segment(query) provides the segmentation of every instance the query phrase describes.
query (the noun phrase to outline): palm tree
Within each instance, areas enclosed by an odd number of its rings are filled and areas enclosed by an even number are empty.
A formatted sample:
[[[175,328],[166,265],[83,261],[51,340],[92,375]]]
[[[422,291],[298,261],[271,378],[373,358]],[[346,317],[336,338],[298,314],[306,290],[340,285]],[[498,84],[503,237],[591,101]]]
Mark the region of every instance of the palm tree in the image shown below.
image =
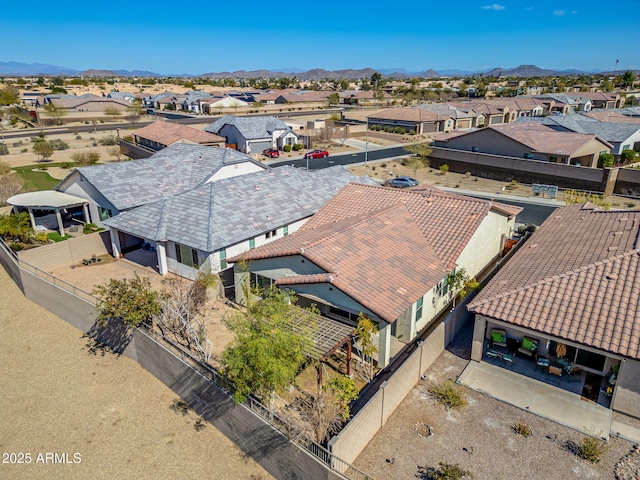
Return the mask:
[[[27,212],[19,212],[21,213],[4,215],[0,216],[0,236],[2,236],[12,240],[15,239],[24,242],[28,241],[32,234],[32,231],[29,216]]]

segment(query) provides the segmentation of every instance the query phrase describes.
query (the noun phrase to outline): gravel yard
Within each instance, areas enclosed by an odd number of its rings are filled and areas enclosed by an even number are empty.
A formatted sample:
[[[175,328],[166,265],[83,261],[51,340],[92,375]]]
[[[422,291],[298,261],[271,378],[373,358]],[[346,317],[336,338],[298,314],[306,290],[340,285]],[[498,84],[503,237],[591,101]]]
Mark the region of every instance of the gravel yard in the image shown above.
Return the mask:
[[[0,383],[3,387],[0,397],[0,450],[8,462],[26,458],[9,454],[31,454],[30,464],[0,463],[0,478],[15,479],[181,478],[250,479],[268,479],[272,477],[213,427],[187,408],[173,392],[136,363],[127,358],[93,349],[80,332],[61,319],[26,299],[0,266]],[[64,463],[54,463],[54,452]],[[48,464],[36,462],[50,458]]]
[[[568,447],[582,442],[584,436],[578,432],[460,386],[469,403],[459,411],[448,411],[434,400],[428,391],[429,385],[440,384],[447,379],[455,379],[467,364],[471,338],[471,327],[467,326],[450,347],[441,355],[427,372],[425,380],[419,382],[357,459],[354,465],[381,480],[409,479],[416,478],[419,467],[438,467],[439,462],[459,465],[472,473],[475,480],[524,479],[528,480],[615,479],[614,466],[633,449],[633,444],[613,437],[599,463],[593,464],[576,456]],[[513,432],[512,424],[522,421],[531,427],[533,435],[526,438]],[[639,478],[638,455],[634,455],[635,462],[627,471],[629,476],[623,478],[633,480]],[[428,436],[427,424],[434,434]]]

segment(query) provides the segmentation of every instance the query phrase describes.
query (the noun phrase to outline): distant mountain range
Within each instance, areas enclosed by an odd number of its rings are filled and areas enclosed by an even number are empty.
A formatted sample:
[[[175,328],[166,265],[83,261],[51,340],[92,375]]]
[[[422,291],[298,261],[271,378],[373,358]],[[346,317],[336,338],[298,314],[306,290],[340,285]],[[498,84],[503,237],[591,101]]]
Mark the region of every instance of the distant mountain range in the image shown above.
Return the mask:
[[[0,62],[0,75],[15,75],[28,76],[51,75],[90,76],[151,77],[199,77],[222,78],[277,78],[294,76],[301,80],[317,80],[328,79],[332,80],[369,78],[377,72],[388,78],[433,78],[449,76],[499,76],[522,77],[536,77],[604,73],[593,71],[589,72],[572,69],[560,71],[542,69],[534,65],[521,65],[512,69],[495,68],[483,71],[447,70],[436,71],[432,69],[420,72],[410,72],[403,68],[389,69],[350,69],[336,70],[314,69],[305,71],[291,67],[278,71],[264,70],[224,72],[212,72],[201,74],[161,74],[149,71],[133,70],[107,70],[91,69],[82,71],[64,67],[38,63],[30,64],[15,62]]]

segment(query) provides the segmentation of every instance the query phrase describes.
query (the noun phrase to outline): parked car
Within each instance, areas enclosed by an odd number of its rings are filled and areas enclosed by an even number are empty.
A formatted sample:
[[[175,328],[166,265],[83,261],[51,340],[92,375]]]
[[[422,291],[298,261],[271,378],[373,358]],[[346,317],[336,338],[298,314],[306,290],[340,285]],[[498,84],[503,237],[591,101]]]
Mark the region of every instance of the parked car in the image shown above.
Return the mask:
[[[405,176],[399,176],[399,177],[391,179],[385,181],[384,185],[396,188],[402,188],[411,187],[419,184],[418,183],[417,180],[411,177]]]
[[[304,156],[305,160],[306,159],[325,158],[329,156],[329,152],[325,150],[314,150],[307,152]]]
[[[277,149],[273,148],[267,148],[262,152],[263,154],[264,155],[270,158],[277,158],[280,156],[280,152]]]

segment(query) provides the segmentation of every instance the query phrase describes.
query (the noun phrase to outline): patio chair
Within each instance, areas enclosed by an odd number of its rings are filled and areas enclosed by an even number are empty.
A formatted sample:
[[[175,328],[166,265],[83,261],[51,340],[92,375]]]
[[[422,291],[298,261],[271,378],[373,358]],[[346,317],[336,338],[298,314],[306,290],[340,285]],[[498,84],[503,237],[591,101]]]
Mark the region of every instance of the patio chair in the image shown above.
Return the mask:
[[[522,341],[520,346],[517,351],[530,359],[534,359],[537,355],[538,345],[538,341],[525,336]]]
[[[561,380],[563,375],[563,370],[562,368],[551,365],[550,364],[548,368],[548,372],[551,376],[552,375],[559,377]]]
[[[492,329],[491,334],[491,345],[496,346],[507,347],[506,338],[506,330],[502,329]]]

